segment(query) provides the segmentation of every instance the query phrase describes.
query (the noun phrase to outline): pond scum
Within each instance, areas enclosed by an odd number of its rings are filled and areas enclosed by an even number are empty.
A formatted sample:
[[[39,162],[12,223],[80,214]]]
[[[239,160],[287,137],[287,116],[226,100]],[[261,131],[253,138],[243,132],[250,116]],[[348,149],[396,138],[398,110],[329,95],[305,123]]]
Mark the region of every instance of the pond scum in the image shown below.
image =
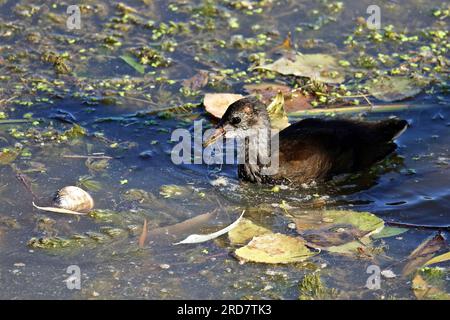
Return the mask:
[[[183,208],[187,202],[216,206],[221,198],[207,189],[167,182],[153,191],[129,186],[128,174],[114,175],[114,170],[126,172],[127,165],[115,161],[136,148],[137,142],[106,135],[99,125],[136,125],[166,135],[175,127],[189,127],[194,119],[208,118],[204,109],[218,111],[225,94],[255,94],[268,104],[281,95],[289,118],[320,114],[330,116],[346,111],[355,115],[378,107],[393,111],[411,107],[411,101],[437,105],[449,104],[449,4],[438,0],[425,4],[418,1],[384,3],[382,29],[373,29],[366,23],[365,8],[354,1],[246,1],[233,0],[96,2],[81,5],[81,29],[67,30],[67,3],[0,1],[0,198],[14,209],[16,202],[5,179],[14,180],[31,204],[32,200],[46,200],[54,190],[42,189],[46,173],[62,159],[80,158],[88,174],[79,174],[73,183],[102,199],[99,206],[80,219],[90,219],[92,223],[80,231],[63,217],[33,211],[32,218],[18,223],[16,217],[0,214],[0,247],[19,232],[27,232],[23,247],[51,256],[75,256],[91,250],[99,261],[114,259],[157,259],[166,255],[152,248],[152,234],[163,237],[163,227],[178,235],[198,232],[211,233],[227,223],[216,224],[214,213]],[[279,186],[268,193],[283,200],[276,208],[264,204],[250,208],[248,217],[230,234],[211,241],[211,247],[188,247],[180,263],[191,265],[179,272],[195,274],[213,249],[216,255],[233,256],[225,259],[223,273],[230,273],[239,260],[251,270],[260,264],[267,268],[259,286],[252,283],[247,273],[225,290],[238,298],[269,298],[330,299],[362,297],[381,298],[366,288],[357,291],[345,283],[345,276],[336,276],[326,269],[327,258],[335,255],[365,262],[385,259],[389,249],[383,239],[404,235],[409,229],[386,226],[381,218],[367,212],[327,209],[332,200],[315,194],[306,201],[306,211],[291,207],[284,200]],[[419,247],[386,271],[403,266],[403,274],[386,273],[399,281],[386,290],[387,298],[448,299],[448,244],[443,233],[426,238]],[[105,296],[117,297],[112,280],[103,274],[80,293],[80,297],[96,297],[99,291]],[[167,285],[174,290],[169,294],[162,284],[144,293],[156,298],[180,298],[188,296],[189,289],[173,278]],[[73,100],[87,114],[92,114],[91,122],[81,120],[60,105]],[[218,276],[205,269],[199,273],[208,280],[213,292],[219,292]],[[405,12],[419,10],[426,16],[413,22]],[[268,222],[266,217],[273,214],[291,227],[278,230],[279,220]],[[303,277],[295,278],[295,296],[288,292],[293,286],[291,274],[301,270]],[[239,205],[229,205],[224,210],[237,212],[243,208]],[[111,114],[96,115],[100,108],[112,108]],[[142,159],[154,157],[153,150],[140,153]],[[409,281],[407,294],[397,292],[405,283]],[[391,159],[383,167],[397,167],[396,160]],[[271,247],[269,243],[279,243],[285,250]],[[150,145],[171,143],[154,139]],[[157,271],[169,269],[165,264],[158,264]],[[168,237],[165,245],[170,246],[176,239]],[[219,94],[206,102],[205,95]],[[279,264],[283,265],[280,270],[269,269]],[[144,219],[148,234],[142,232]],[[409,98],[408,104],[398,103]]]

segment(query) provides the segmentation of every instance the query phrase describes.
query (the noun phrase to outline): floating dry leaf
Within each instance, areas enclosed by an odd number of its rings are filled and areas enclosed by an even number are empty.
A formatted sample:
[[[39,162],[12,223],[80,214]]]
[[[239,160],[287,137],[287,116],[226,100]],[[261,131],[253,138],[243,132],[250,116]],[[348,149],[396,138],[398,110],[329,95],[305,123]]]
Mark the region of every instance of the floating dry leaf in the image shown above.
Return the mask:
[[[240,94],[222,93],[209,93],[204,96],[203,103],[207,112],[208,112],[217,118],[221,118],[229,106],[234,102],[238,100],[243,98],[244,96]]]
[[[307,230],[302,233],[302,237],[309,243],[314,245],[316,247],[323,249],[327,249],[332,246],[338,246],[346,244],[352,242],[361,238],[365,236],[367,232],[362,231],[355,227],[349,224],[343,225],[342,223],[337,225],[330,225],[332,226],[311,230]]]
[[[261,226],[257,225],[250,220],[245,218],[242,218],[239,224],[233,229],[228,233],[228,236],[231,244],[235,245],[238,244],[245,244],[249,241],[254,237],[269,233],[273,233],[270,230]]]
[[[366,249],[371,243],[370,238],[368,237],[362,237],[360,239],[346,243],[341,245],[331,246],[324,248],[327,251],[335,253],[344,254],[362,254],[364,255],[367,250]]]
[[[304,261],[317,253],[312,251],[304,244],[306,244],[304,240],[298,237],[293,237],[278,233],[270,233],[264,235],[255,237],[245,246],[236,250],[235,253],[238,258],[242,261],[275,264],[284,264]]]
[[[335,57],[325,54],[302,54],[298,53],[293,60],[286,57],[282,57],[271,64],[264,65],[256,67],[257,68],[273,71],[285,75],[292,75],[309,78],[315,80],[326,83],[342,83],[345,79],[343,72],[338,63]]]
[[[243,216],[245,212],[245,210],[244,210],[238,219],[234,222],[225,228],[213,233],[204,235],[194,234],[189,236],[185,239],[179,242],[175,243],[174,244],[174,245],[185,244],[193,244],[205,242],[216,238],[230,231],[238,225]]]
[[[282,91],[284,98],[284,108],[287,113],[292,112],[313,108],[309,102],[311,101],[311,97],[303,95],[300,91],[294,91],[289,87],[285,85],[270,83],[262,83],[260,84],[249,84],[244,86],[245,90],[250,94],[259,96],[261,101],[267,105],[271,102],[278,92]]]
[[[402,271],[402,275],[405,276],[409,275],[421,267],[435,255],[439,251],[448,246],[444,238],[441,234],[438,234],[433,237],[426,240],[417,247],[408,257],[407,262]]]
[[[384,226],[384,221],[375,215],[369,212],[360,212],[349,210],[324,210],[322,211],[310,211],[305,214],[299,215],[295,215],[295,220],[298,232],[301,232],[305,230],[321,228],[322,227],[343,224],[349,224],[354,226],[363,232],[376,233],[375,231],[381,231]]]
[[[312,246],[336,253],[357,254],[361,248],[363,249],[371,243],[369,236],[378,233],[384,228],[384,224],[383,220],[368,212],[359,212],[348,210],[327,210],[323,211],[313,211],[300,215],[296,215],[294,221],[296,224],[297,230],[306,241]]]
[[[382,101],[388,102],[399,101],[415,96],[421,92],[426,83],[407,77],[401,76],[384,76],[379,78],[368,81],[366,85],[370,94],[376,98]]]

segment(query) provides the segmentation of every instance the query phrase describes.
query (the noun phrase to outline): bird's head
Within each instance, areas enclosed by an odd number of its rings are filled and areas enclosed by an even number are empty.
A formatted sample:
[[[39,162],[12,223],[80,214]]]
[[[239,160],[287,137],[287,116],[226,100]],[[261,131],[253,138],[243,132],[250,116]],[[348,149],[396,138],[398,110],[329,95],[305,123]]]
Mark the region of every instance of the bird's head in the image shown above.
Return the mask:
[[[248,135],[249,130],[253,130],[266,129],[270,128],[270,120],[265,105],[254,96],[248,96],[235,102],[230,105],[216,127],[213,133],[203,144],[204,147],[208,146],[223,136],[227,138],[231,138]]]

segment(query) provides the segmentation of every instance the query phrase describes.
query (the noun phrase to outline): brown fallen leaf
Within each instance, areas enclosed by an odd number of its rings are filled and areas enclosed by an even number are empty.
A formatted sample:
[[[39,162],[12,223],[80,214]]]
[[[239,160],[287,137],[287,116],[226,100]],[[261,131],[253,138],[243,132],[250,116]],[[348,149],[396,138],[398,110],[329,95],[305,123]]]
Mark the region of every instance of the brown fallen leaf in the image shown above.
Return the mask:
[[[147,227],[147,219],[144,219],[143,227],[142,230],[141,234],[139,238],[139,243],[138,241],[139,248],[143,248],[145,245],[145,240],[146,242],[148,232]]]
[[[357,240],[365,236],[367,232],[362,231],[351,225],[343,224],[341,225],[335,225],[331,227],[325,227],[314,230],[307,230],[302,233],[302,237],[309,243],[314,245],[315,247],[324,248],[332,246],[337,246]]]
[[[407,258],[407,262],[402,271],[402,276],[408,276],[421,267],[428,261],[438,252],[442,249],[448,246],[444,237],[440,233],[431,238],[428,239],[418,246]]]
[[[223,115],[227,109],[229,105],[238,100],[244,97],[244,96],[240,94],[222,93],[209,93],[204,96],[203,103],[207,112],[211,113],[215,117],[220,119]]]
[[[321,211],[313,211],[295,215],[294,221],[298,232],[312,247],[317,248],[336,253],[363,256],[369,256],[365,249],[370,247],[371,243],[370,235],[375,234],[384,228],[383,220],[368,212],[359,212],[347,210],[325,210]]]
[[[294,58],[284,56],[270,64],[255,67],[252,69],[261,69],[276,72],[285,75],[292,75],[309,78],[324,83],[341,83],[345,81],[345,75],[342,68],[339,66],[337,58],[334,56],[326,54],[305,54],[297,53]]]
[[[188,79],[185,79],[182,83],[183,87],[192,91],[196,91],[204,87],[208,84],[209,76],[207,71],[203,70],[199,70],[195,75]]]
[[[270,230],[264,227],[258,225],[254,223],[249,219],[243,218],[237,226],[232,230],[228,234],[229,240],[232,245],[245,244],[250,241],[253,237],[263,235],[271,232]]]
[[[285,100],[284,108],[287,113],[292,112],[309,109],[313,108],[310,103],[312,97],[306,96],[299,92],[293,90],[289,87],[285,85],[270,83],[262,83],[260,84],[253,84],[245,85],[244,88],[249,94],[254,95],[260,96],[261,101],[267,105],[271,102],[278,92],[281,91],[283,94]]]
[[[418,94],[428,85],[428,81],[415,79],[409,77],[403,76],[393,76],[391,77],[386,76],[373,79],[369,80],[366,84],[368,88],[369,93],[376,98],[382,101],[387,102],[399,101],[416,96]]]

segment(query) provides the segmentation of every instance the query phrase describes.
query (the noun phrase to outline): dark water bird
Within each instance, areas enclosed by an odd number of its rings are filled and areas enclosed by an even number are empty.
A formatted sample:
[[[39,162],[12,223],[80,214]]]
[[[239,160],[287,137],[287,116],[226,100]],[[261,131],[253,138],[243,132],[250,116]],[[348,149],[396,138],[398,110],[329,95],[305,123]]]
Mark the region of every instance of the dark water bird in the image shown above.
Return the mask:
[[[354,173],[368,168],[393,152],[397,146],[393,141],[407,129],[408,125],[406,120],[392,119],[372,122],[338,119],[328,120],[312,118],[308,118],[292,124],[278,133],[279,143],[279,149],[270,152],[278,152],[278,170],[272,175],[265,174],[264,169],[267,165],[258,160],[250,163],[247,156],[242,163],[238,164],[238,175],[241,180],[257,183],[287,183],[300,184],[331,179],[333,176],[345,173]],[[270,138],[270,119],[265,105],[253,96],[248,96],[237,101],[229,106],[213,133],[204,143],[205,147],[213,143],[223,136],[228,137],[235,137],[254,130],[267,130]]]

